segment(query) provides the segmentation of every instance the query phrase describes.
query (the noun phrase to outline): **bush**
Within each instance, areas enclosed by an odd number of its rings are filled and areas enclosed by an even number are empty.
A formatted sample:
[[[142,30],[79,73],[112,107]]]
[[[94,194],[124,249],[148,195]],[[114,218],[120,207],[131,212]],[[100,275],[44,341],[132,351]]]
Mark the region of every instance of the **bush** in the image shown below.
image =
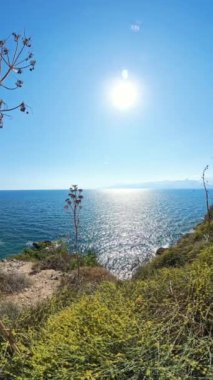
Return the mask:
[[[180,239],[174,246],[164,249],[160,255],[156,255],[152,260],[143,266],[138,267],[134,275],[134,279],[146,279],[155,274],[157,269],[166,268],[170,268],[182,267],[193,262],[200,254],[202,250],[211,246],[211,244],[206,237],[209,231],[209,227],[207,223],[203,223],[198,225],[195,231],[191,234],[187,234]],[[213,222],[211,228],[213,231]]]
[[[19,316],[13,325],[19,332],[19,342],[20,354],[8,359],[5,355],[5,346],[2,346],[3,369],[2,374],[4,379],[13,380],[31,379],[84,380],[172,380],[213,379],[212,361],[213,341],[212,335],[213,327],[213,276],[212,272],[213,260],[213,245],[205,239],[206,224],[196,229],[195,233],[187,236],[144,267],[137,280],[117,281],[102,267],[81,267],[78,287],[75,282],[77,270],[67,274],[62,281],[62,287],[54,298]]]
[[[10,323],[14,323],[21,313],[21,310],[19,306],[13,302],[9,301],[0,301],[0,319],[6,319],[10,321]]]
[[[30,248],[25,248],[23,252],[17,255],[13,256],[14,259],[25,261],[41,261],[53,255],[61,253],[61,254],[66,253],[68,253],[68,248],[65,243],[61,242],[40,242],[38,243],[34,243],[34,247]]]
[[[80,297],[76,289],[66,289],[62,288],[50,299],[46,299],[41,302],[26,309],[21,310],[19,317],[12,323],[13,328],[21,332],[26,336],[26,331],[32,330],[38,333],[45,324],[49,317],[55,314],[60,311],[64,308],[71,305],[75,301]],[[28,341],[29,344],[29,338]]]
[[[61,286],[63,287],[70,288],[72,289],[77,287],[79,289],[81,286],[84,289],[88,288],[91,285],[95,287],[101,283],[105,281],[109,281],[116,282],[117,280],[108,270],[102,267],[98,266],[99,267],[81,267],[80,274],[78,277],[78,273],[76,270],[62,278],[61,281]]]
[[[66,252],[58,252],[60,253],[53,254],[46,257],[33,265],[32,270],[36,272],[42,270],[51,269],[66,272],[70,270],[71,270],[73,258]]]
[[[14,293],[19,292],[28,287],[31,285],[31,281],[24,274],[20,274],[12,273],[14,274],[8,273],[6,273],[2,271],[0,273],[0,292],[6,294]]]
[[[96,255],[94,252],[90,251],[89,252],[82,255],[76,256],[78,255],[72,255],[67,252],[63,252],[59,251],[59,252],[49,255],[42,260],[41,260],[34,264],[33,269],[35,271],[43,270],[48,269],[52,269],[64,272],[67,272],[76,269],[78,266],[78,261],[80,265],[80,267],[85,266],[91,267],[96,266],[98,265]]]
[[[72,305],[48,318],[40,332],[31,338],[32,349],[31,356],[25,356],[14,358],[15,368],[9,379],[74,379],[137,380],[141,379],[152,380],[168,380],[200,378],[212,379],[211,353],[213,349],[212,328],[213,281],[212,270],[208,265],[198,260],[192,264],[180,269],[163,269],[158,271],[155,277],[145,281],[131,281],[115,283],[102,283],[94,294],[83,295],[73,300]]]

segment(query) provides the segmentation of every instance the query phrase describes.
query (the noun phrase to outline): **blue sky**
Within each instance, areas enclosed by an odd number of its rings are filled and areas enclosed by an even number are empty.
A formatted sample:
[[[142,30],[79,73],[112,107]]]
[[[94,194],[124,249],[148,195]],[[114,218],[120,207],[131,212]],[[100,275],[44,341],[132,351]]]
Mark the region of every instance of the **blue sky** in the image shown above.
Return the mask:
[[[0,189],[68,188],[74,182],[85,188],[95,188],[125,183],[185,179],[199,179],[205,164],[210,164],[209,176],[212,176],[213,156],[213,22],[213,2],[209,0],[56,0],[17,1],[9,0],[1,5],[1,12],[4,16],[1,22],[1,38],[6,38],[12,31],[25,32],[32,37],[37,66],[34,72],[24,74],[25,83],[23,88],[12,94],[1,90],[1,97],[11,103],[24,99],[33,110],[28,116],[16,111],[11,119],[7,119],[1,132],[0,145]],[[140,97],[137,107],[123,111],[114,108],[109,98],[112,82],[121,76],[122,69],[128,69],[129,77],[138,85]]]

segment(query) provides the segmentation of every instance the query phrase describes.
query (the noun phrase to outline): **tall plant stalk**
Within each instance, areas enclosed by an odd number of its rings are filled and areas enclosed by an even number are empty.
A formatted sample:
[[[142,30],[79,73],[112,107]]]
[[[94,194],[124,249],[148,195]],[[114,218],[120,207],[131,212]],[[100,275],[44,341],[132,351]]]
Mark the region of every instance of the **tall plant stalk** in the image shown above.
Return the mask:
[[[202,178],[205,195],[205,199],[207,212],[207,217],[209,224],[211,219],[209,204],[209,195],[207,187],[206,172],[208,170],[209,166],[207,164],[202,173]]]
[[[70,189],[70,191],[66,200],[65,209],[69,211],[71,216],[71,223],[73,224],[74,230],[74,248],[77,260],[77,264],[78,278],[79,280],[80,272],[80,259],[78,241],[79,235],[80,217],[80,213],[82,206],[81,204],[83,199],[83,195],[82,194],[83,190],[78,188],[78,185],[73,185]]]
[[[211,213],[211,207],[209,205],[209,194],[207,186],[206,173],[209,167],[207,164],[202,173],[202,178],[205,195],[205,198],[207,213],[206,217],[208,225],[208,241],[211,240],[211,222],[212,218]]]
[[[19,76],[27,69],[33,72],[36,62],[33,57],[33,53],[28,50],[31,48],[31,39],[25,35],[21,36],[22,35],[16,33],[12,33],[12,45],[10,42],[10,38],[0,40],[0,89],[2,94],[2,90],[11,91],[21,88],[23,85],[23,80],[16,78]],[[22,101],[17,104],[10,106],[7,105],[6,101],[2,99],[0,94],[0,128],[3,128],[4,122],[4,118],[13,111],[19,109],[21,112],[28,113],[27,105]],[[0,320],[0,333],[8,342],[10,346],[12,352],[18,352],[18,348],[15,342],[15,338],[9,328],[7,328],[2,320]]]

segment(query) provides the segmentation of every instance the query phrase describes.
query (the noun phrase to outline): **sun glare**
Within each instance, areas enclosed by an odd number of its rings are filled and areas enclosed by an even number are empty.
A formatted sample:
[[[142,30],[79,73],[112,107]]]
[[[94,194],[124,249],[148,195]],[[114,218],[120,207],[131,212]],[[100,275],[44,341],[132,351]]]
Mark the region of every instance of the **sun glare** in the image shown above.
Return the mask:
[[[138,99],[138,91],[137,87],[134,82],[133,82],[128,79],[129,75],[128,74],[128,70],[123,70],[121,74],[122,78],[122,79],[117,81],[113,86],[111,92],[111,100],[114,107],[120,110],[126,110],[136,106]]]

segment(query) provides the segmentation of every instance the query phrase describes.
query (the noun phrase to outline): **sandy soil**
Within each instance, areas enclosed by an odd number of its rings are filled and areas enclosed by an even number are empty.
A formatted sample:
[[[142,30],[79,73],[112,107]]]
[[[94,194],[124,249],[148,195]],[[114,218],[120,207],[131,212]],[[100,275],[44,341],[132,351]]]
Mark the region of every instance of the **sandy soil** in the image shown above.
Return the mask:
[[[33,273],[32,269],[33,263],[31,262],[26,262],[15,260],[0,262],[0,270],[1,270],[12,275],[14,273],[24,274],[30,279],[31,283],[30,287],[26,288],[22,292],[9,295],[5,296],[4,301],[11,301],[21,306],[29,306],[34,305],[41,301],[45,299],[50,298],[57,289],[60,283],[61,272],[50,269],[48,270],[43,270],[37,273]]]

